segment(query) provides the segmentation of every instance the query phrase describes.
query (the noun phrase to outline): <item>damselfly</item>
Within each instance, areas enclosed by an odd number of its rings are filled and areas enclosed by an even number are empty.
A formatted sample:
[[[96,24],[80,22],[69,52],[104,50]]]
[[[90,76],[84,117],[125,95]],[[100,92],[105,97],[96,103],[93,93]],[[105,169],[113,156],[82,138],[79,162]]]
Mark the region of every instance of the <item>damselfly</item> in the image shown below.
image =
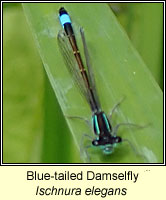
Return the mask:
[[[92,146],[99,147],[101,148],[104,154],[110,154],[113,152],[114,148],[117,144],[129,140],[123,139],[117,135],[118,128],[122,125],[129,125],[136,126],[138,125],[127,123],[122,123],[118,124],[113,128],[106,114],[102,111],[97,93],[94,79],[92,71],[89,60],[89,55],[85,39],[84,33],[82,28],[80,28],[80,32],[82,40],[84,51],[86,63],[86,69],[84,66],[78,47],[70,18],[66,10],[63,7],[59,9],[59,16],[60,22],[63,28],[58,34],[58,42],[67,67],[73,78],[76,84],[87,101],[91,109],[92,113],[92,122],[93,128],[96,138],[92,140],[92,144],[87,146],[86,149]],[[112,112],[113,113],[117,107],[121,103],[119,102],[113,107]],[[70,59],[74,56],[74,61]]]

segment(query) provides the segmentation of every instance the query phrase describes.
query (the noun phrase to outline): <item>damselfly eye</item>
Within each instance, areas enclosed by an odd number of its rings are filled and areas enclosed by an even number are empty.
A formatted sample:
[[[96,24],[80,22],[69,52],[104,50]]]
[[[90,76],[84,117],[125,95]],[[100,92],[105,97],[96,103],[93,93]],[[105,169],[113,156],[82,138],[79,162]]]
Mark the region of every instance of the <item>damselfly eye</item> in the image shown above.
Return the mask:
[[[97,146],[99,145],[99,142],[97,140],[93,140],[92,143],[92,145]]]
[[[122,140],[121,137],[119,137],[117,136],[115,140],[115,143],[119,143],[123,141]]]

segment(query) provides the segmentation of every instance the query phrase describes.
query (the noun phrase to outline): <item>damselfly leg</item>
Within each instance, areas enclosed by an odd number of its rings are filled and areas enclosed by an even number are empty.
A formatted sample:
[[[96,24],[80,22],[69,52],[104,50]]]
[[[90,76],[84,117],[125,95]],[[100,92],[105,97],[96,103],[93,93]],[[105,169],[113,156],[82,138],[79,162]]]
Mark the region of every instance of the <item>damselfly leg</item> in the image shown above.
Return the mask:
[[[125,99],[125,95],[121,100],[114,105],[109,115],[109,119],[111,120],[113,114],[120,105]]]

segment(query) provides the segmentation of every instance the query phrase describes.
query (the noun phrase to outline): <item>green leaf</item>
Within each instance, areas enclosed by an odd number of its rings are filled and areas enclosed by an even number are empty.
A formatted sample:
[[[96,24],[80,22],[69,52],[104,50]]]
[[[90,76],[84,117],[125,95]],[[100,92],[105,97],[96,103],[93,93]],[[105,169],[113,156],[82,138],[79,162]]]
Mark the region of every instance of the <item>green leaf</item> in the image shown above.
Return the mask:
[[[128,4],[120,3],[111,3],[111,7],[112,6],[120,22],[125,29],[134,46],[138,51],[157,82],[162,90],[163,88],[163,33],[163,3],[159,2],[160,3],[126,3]]]
[[[41,61],[36,50],[32,36],[22,11],[22,6],[18,7],[11,7],[3,11],[3,19],[4,20],[3,27],[3,75],[3,163],[21,163],[40,162],[41,148],[42,144],[43,122],[42,116],[43,80],[43,70],[41,67]]]
[[[107,4],[94,4],[58,3],[44,4],[36,3],[28,4],[24,3],[23,6],[31,29],[34,35],[35,41],[40,53],[47,74],[62,110],[64,115],[73,116],[78,116],[91,119],[91,112],[89,107],[79,92],[77,87],[73,83],[72,79],[65,66],[57,44],[57,35],[61,27],[58,20],[58,9],[63,5],[70,14],[73,22],[73,25],[80,49],[82,55],[82,46],[79,31],[81,25],[84,29],[90,54],[97,87],[103,110],[108,114],[112,108],[124,95],[126,98],[111,120],[114,125],[120,122],[128,122],[142,125],[151,124],[143,129],[139,130],[128,128],[122,128],[118,130],[118,135],[131,141],[132,143],[143,156],[136,156],[129,145],[124,143],[118,148],[116,148],[114,153],[109,156],[104,156],[101,152],[93,150],[89,150],[90,155],[92,162],[125,163],[140,163],[144,162],[155,163],[161,163],[163,158],[163,133],[162,92],[158,85],[139,55],[132,45],[126,34],[118,22]],[[93,136],[93,132],[86,125],[83,121],[66,118],[68,124],[78,149],[80,148],[80,142],[83,132]],[[83,156],[83,160],[86,162],[87,158]]]
[[[43,78],[44,71],[37,50],[34,45],[34,41],[26,21],[21,4],[14,4],[6,5],[4,2],[3,7],[4,27],[3,28],[4,34],[4,48],[3,83],[4,83],[3,90],[3,100],[4,98],[3,109],[3,163],[65,163],[73,161],[80,162],[78,154],[75,150],[75,146],[72,141],[62,113],[60,109],[54,93],[47,79]],[[65,148],[61,147],[65,144]],[[17,29],[19,25],[21,28]]]
[[[45,115],[44,116],[43,125],[44,129],[42,151],[41,162],[44,163],[69,163],[74,160],[76,162],[80,162],[78,155],[76,156],[75,150],[75,146],[70,133],[66,124],[62,113],[58,103],[54,92],[47,77],[46,76],[45,83],[45,94],[44,107],[43,105]],[[63,148],[64,146],[65,144],[65,148]]]

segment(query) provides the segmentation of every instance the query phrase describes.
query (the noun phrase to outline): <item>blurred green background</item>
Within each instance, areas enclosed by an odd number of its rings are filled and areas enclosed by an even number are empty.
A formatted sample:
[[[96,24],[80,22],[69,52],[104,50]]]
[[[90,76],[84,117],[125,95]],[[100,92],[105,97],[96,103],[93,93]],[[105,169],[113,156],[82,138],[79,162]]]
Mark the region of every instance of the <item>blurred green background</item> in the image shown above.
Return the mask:
[[[44,69],[38,52],[34,42],[32,34],[25,17],[23,10],[22,5],[18,3],[3,3],[3,163],[77,163],[81,162],[79,151],[74,142],[60,108]],[[133,44],[150,70],[160,88],[163,89],[163,7],[162,3],[112,3],[108,5],[113,11],[119,21],[127,33]]]

